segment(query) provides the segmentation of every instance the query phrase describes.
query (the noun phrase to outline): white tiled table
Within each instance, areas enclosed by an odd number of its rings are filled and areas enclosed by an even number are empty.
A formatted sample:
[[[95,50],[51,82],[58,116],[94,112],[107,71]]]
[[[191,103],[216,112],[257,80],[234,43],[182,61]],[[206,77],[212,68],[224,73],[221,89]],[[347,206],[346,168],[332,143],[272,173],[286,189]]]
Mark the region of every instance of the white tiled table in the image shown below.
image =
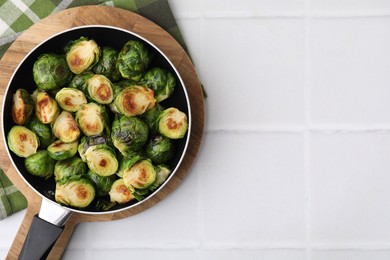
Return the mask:
[[[149,210],[127,219],[102,223],[83,223],[76,229],[64,259],[108,259],[113,257],[126,259],[213,260],[217,259],[230,260],[252,259],[277,260],[379,260],[390,259],[390,0],[190,0],[170,0],[171,4],[208,94],[206,132],[199,156],[185,181],[167,198]],[[24,211],[0,222],[0,259],[5,256],[21,222]]]

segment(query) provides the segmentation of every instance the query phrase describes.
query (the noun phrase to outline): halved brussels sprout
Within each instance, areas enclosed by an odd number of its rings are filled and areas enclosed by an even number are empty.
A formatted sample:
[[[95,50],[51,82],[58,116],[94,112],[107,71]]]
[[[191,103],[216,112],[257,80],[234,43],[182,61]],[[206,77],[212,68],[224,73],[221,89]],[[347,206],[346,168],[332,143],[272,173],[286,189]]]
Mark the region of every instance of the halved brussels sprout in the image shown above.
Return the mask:
[[[64,111],[61,112],[61,113],[56,119],[53,124],[52,129],[54,135],[63,142],[68,143],[76,141],[79,137],[81,133],[73,116],[70,112]]]
[[[152,191],[158,188],[161,184],[165,182],[168,177],[171,173],[172,171],[165,165],[158,165],[155,167],[156,173],[156,180],[152,183],[150,187],[148,187],[148,190]]]
[[[25,124],[30,120],[34,110],[34,103],[29,93],[24,89],[17,89],[13,96],[12,105],[12,117],[14,122],[19,125],[23,125]]]
[[[39,140],[39,145],[41,148],[45,148],[55,141],[55,138],[52,132],[51,128],[49,124],[44,124],[41,122],[34,116],[26,126],[38,136]]]
[[[114,101],[114,105],[116,109],[119,113],[129,117],[134,116],[140,115],[154,106],[156,101],[153,95],[153,91],[147,87],[139,86],[134,86],[126,87],[117,95]]]
[[[164,136],[173,139],[178,139],[183,138],[186,133],[188,129],[188,122],[186,114],[176,108],[171,107],[166,109],[162,112],[160,114],[158,120],[158,132]]]
[[[101,134],[104,130],[106,126],[106,118],[105,111],[104,107],[100,106],[95,103],[89,103],[84,105],[76,112],[76,116],[75,118],[78,125],[83,133],[87,136],[92,136]]]
[[[97,198],[98,197],[102,197],[108,194],[108,193],[111,189],[112,184],[113,184],[116,179],[116,177],[115,175],[107,176],[101,176],[97,174],[90,170],[89,170],[86,177],[88,179],[94,184]]]
[[[86,162],[85,153],[87,149],[91,146],[97,145],[100,144],[108,144],[108,138],[101,136],[94,136],[86,137],[88,136],[83,136],[80,141],[79,145],[78,146],[78,151],[81,158],[84,162]]]
[[[116,64],[119,52],[116,50],[110,47],[103,47],[101,51],[101,56],[98,62],[93,68],[92,70],[97,74],[99,74],[103,75],[113,81],[115,81],[119,80],[121,76],[119,72],[116,67]]]
[[[64,110],[70,112],[75,112],[79,110],[82,106],[83,105],[87,103],[87,99],[82,91],[74,88],[63,88],[57,92],[55,98],[60,107]]]
[[[59,203],[68,206],[79,208],[85,208],[94,200],[95,196],[95,190],[92,184],[87,180],[82,178],[75,180],[71,180],[65,183],[57,182],[56,185],[55,196],[55,200]]]
[[[26,158],[24,162],[25,167],[28,172],[33,175],[47,179],[51,177],[53,175],[55,162],[49,155],[48,151],[46,150],[39,150],[34,154]]]
[[[38,58],[38,60],[34,63],[33,68],[33,78],[39,89],[46,90],[52,90],[64,86],[68,81],[71,75],[71,73],[67,65],[66,61],[64,57],[53,53],[47,53],[49,54],[44,54]]]
[[[131,79],[137,81],[141,79],[142,75],[148,66],[151,60],[151,56],[145,44],[139,41],[129,40],[123,47],[119,53],[117,63],[116,65],[123,78]]]
[[[39,140],[37,135],[33,132],[24,126],[14,125],[8,133],[7,137],[7,141],[9,149],[17,155],[17,156],[26,158],[36,153],[39,145]]]
[[[59,115],[60,111],[59,107],[55,99],[51,98],[49,94],[45,91],[39,91],[36,96],[35,113],[36,116],[42,123],[47,124],[52,123],[56,118]]]
[[[154,167],[152,163],[148,160],[141,160],[135,164],[130,168],[124,171],[123,175],[123,179],[125,184],[130,190],[139,189],[145,189],[149,187],[156,179],[156,172]]]
[[[113,87],[111,81],[106,77],[102,75],[97,74],[88,79],[85,83],[85,87],[88,92],[89,97],[93,100],[100,104],[110,104],[113,100]]]
[[[141,85],[144,85],[150,88],[154,91],[154,95],[157,101],[160,102],[168,98],[173,93],[176,83],[175,77],[170,71],[155,67],[147,71],[143,77],[140,82]]]
[[[48,146],[47,149],[49,153],[50,157],[51,157],[56,160],[64,160],[72,157],[77,153],[78,141],[73,142],[69,143],[65,143],[60,140],[57,140]]]
[[[119,165],[116,156],[115,152],[112,148],[105,144],[98,144],[100,145],[91,146],[87,149],[84,155],[86,159],[89,169],[95,173],[101,176],[109,176],[115,174],[118,169]]]
[[[124,155],[125,155],[131,152],[140,150],[144,146],[148,139],[148,128],[145,122],[140,119],[136,117],[130,117],[122,116],[113,121],[112,125],[111,138],[115,147]]]
[[[71,88],[75,88],[80,90],[84,92],[82,93],[86,93],[85,82],[95,74],[89,71],[87,71],[85,72],[80,74],[76,74],[71,80],[69,84],[70,89]]]
[[[117,179],[112,185],[109,194],[111,202],[116,202],[120,204],[124,204],[136,198],[134,196],[132,193],[126,186],[124,183],[123,179]]]
[[[100,48],[94,40],[89,40],[85,37],[80,37],[80,38],[69,43],[65,49],[66,53],[66,60],[70,70],[75,74],[79,74],[90,69],[94,65],[98,62],[100,55]]]
[[[164,163],[171,159],[174,154],[174,144],[172,140],[166,137],[159,135],[157,135],[150,139],[146,147],[146,156],[150,159],[151,159],[153,163],[158,164]]]
[[[82,177],[87,173],[87,165],[79,157],[75,156],[72,157],[64,160],[60,160],[55,163],[54,172],[55,180],[58,182],[67,182],[70,180],[80,179]]]
[[[120,177],[123,177],[124,170],[125,171],[131,168],[134,164],[143,159],[144,159],[144,156],[143,156],[138,153],[134,152],[125,156],[120,160],[120,164],[117,175]]]

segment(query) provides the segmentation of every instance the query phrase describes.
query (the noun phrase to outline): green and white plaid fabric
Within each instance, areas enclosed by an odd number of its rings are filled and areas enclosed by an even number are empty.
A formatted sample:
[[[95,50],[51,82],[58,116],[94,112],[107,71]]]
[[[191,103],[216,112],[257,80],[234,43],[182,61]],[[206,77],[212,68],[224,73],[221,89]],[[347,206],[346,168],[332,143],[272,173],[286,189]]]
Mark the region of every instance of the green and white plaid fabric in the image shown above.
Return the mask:
[[[159,25],[168,32],[186,49],[182,36],[179,30],[167,0],[114,0],[110,1],[92,0],[0,0],[0,59],[16,38],[25,30],[35,23],[49,15],[68,8],[85,5],[101,5],[114,6],[138,13]],[[27,202],[25,198],[10,181],[0,168],[0,220],[5,218],[10,215],[27,207]]]

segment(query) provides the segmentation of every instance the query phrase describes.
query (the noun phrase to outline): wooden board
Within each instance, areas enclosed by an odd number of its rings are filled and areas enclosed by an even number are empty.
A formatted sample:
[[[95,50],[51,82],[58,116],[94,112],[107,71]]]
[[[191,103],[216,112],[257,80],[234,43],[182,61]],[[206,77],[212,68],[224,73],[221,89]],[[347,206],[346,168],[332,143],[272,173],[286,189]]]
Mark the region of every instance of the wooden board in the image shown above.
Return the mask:
[[[166,54],[176,67],[181,75],[185,84],[190,98],[192,118],[192,127],[188,151],[179,169],[167,185],[153,197],[145,202],[133,208],[113,214],[96,215],[73,213],[65,226],[64,231],[49,255],[49,259],[57,259],[61,257],[65,249],[75,227],[78,223],[92,221],[105,221],[119,219],[132,216],[151,207],[166,197],[182,182],[190,168],[197,154],[202,138],[204,126],[204,101],[202,89],[194,67],[186,53],[173,37],[157,25],[150,21],[134,13],[119,8],[98,6],[84,6],[65,10],[48,17],[28,29],[13,43],[0,62],[0,97],[3,101],[6,87],[16,67],[29,51],[42,41],[55,34],[69,28],[85,25],[111,25],[132,31],[144,37],[152,42]],[[0,146],[0,165],[14,184],[27,197],[29,202],[25,217],[8,254],[7,259],[16,259],[19,254],[34,215],[38,213],[42,198],[35,193],[21,178],[12,165],[6,153],[5,141],[1,139]]]

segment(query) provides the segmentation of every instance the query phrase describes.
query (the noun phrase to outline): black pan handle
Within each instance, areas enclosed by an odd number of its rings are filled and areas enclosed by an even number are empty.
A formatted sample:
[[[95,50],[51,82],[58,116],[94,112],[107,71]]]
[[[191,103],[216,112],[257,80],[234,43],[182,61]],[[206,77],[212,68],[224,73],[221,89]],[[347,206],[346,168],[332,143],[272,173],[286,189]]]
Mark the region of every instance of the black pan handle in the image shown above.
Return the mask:
[[[59,227],[42,219],[35,215],[33,218],[29,231],[18,259],[21,260],[35,260],[46,259],[51,249],[63,230],[63,227]]]

